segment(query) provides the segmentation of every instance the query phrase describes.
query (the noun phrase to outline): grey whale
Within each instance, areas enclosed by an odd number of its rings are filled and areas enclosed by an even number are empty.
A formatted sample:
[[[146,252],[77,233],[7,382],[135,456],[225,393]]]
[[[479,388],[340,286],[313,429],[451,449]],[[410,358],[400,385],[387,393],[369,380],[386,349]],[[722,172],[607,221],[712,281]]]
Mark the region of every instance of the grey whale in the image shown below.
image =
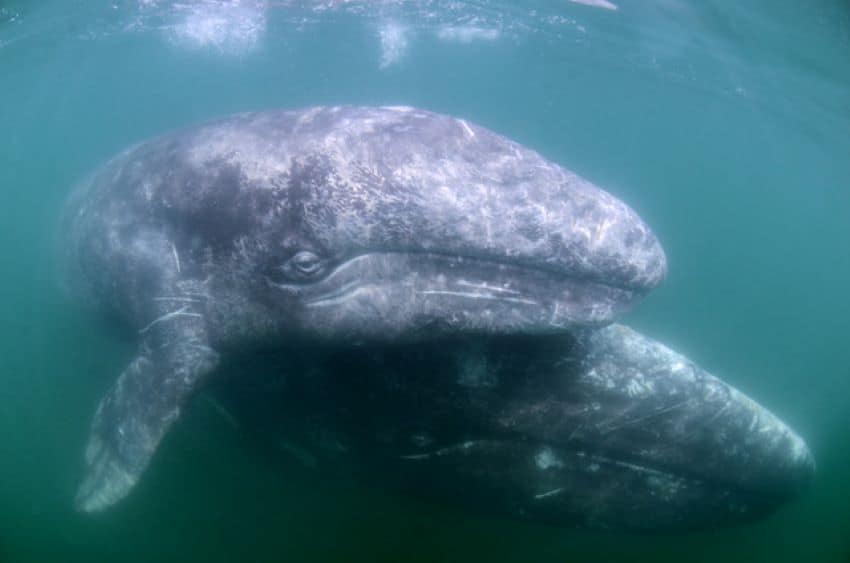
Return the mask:
[[[142,475],[161,440],[189,398],[206,383],[223,358],[253,345],[304,342],[338,343],[419,341],[470,334],[564,334],[580,326],[604,326],[663,280],[666,258],[654,234],[628,206],[585,180],[504,137],[462,120],[408,107],[320,107],[301,110],[245,113],[169,134],[133,146],[97,170],[69,199],[63,229],[68,241],[65,257],[69,278],[79,294],[138,334],[139,351],[97,407],[86,452],[86,475],[75,500],[82,511],[103,510],[126,495]]]
[[[670,532],[734,525],[765,517],[805,490],[814,472],[814,459],[802,439],[770,412],[680,354],[621,324],[598,329],[577,329],[572,335],[472,337],[394,346],[302,349],[300,353],[252,353],[224,370],[229,374],[212,387],[214,397],[263,451],[276,451],[286,471],[298,470],[299,465],[337,477],[352,476],[387,488],[493,514],[562,526],[641,532]]]

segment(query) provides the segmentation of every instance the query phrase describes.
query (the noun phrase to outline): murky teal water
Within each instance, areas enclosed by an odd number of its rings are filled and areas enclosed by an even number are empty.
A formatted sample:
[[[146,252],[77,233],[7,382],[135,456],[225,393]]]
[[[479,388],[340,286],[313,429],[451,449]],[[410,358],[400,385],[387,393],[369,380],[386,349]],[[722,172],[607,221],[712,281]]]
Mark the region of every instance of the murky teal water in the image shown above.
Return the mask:
[[[587,561],[850,561],[850,345],[850,5],[842,1],[705,2],[694,0],[615,1],[617,10],[562,1],[518,2],[172,2],[151,0],[112,2],[1,2],[0,7],[0,230],[3,258],[0,370],[0,561]],[[196,404],[167,439],[136,493],[113,510],[93,517],[73,513],[72,497],[82,471],[82,451],[94,405],[129,359],[134,344],[66,304],[59,287],[55,251],[60,207],[73,183],[126,145],[173,128],[236,111],[327,103],[415,105],[463,116],[515,138],[629,201],[654,228],[669,256],[670,277],[626,322],[680,350],[772,409],[806,438],[818,459],[818,476],[810,493],[766,521],[746,527],[684,535],[636,536],[565,530],[472,514],[350,483],[330,482],[309,473],[282,474],[213,410]]]

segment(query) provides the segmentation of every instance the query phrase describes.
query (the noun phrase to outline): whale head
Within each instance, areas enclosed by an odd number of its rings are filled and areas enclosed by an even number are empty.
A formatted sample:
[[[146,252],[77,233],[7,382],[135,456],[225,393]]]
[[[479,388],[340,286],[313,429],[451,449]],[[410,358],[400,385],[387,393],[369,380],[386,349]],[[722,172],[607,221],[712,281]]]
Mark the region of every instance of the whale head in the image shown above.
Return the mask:
[[[487,130],[458,119],[409,108],[316,108],[297,112],[272,112],[240,115],[149,142],[122,156],[102,174],[102,202],[89,205],[89,248],[113,255],[93,263],[93,278],[120,279],[128,262],[150,270],[149,280],[176,275],[178,256],[183,275],[208,278],[218,305],[208,307],[220,327],[252,323],[303,336],[396,338],[400,336],[475,331],[494,333],[555,332],[575,324],[605,324],[663,280],[667,262],[658,240],[634,211],[608,193],[532,151]],[[134,291],[161,291],[135,283]],[[141,303],[152,296],[138,295],[132,299]]]

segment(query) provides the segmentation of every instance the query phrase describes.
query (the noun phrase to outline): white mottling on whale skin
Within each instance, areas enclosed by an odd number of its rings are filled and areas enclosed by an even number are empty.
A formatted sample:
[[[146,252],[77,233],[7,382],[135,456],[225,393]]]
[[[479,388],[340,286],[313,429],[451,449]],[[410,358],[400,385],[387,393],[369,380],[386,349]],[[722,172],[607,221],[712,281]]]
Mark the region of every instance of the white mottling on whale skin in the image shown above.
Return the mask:
[[[649,395],[655,392],[655,387],[653,382],[645,377],[643,373],[637,372],[632,375],[632,377],[626,387],[627,394],[633,398]]]
[[[537,467],[542,470],[546,470],[550,468],[562,468],[564,465],[563,461],[558,457],[556,455],[552,449],[548,447],[544,447],[535,455],[534,460]]]

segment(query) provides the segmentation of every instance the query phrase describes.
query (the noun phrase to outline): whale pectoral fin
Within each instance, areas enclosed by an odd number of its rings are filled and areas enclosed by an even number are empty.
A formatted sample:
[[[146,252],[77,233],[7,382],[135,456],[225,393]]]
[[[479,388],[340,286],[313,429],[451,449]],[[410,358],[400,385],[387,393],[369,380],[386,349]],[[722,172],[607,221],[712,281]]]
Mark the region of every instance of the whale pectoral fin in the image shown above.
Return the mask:
[[[79,510],[90,512],[104,509],[127,495],[146,468],[161,439],[179,415],[181,407],[196,388],[203,377],[214,369],[218,362],[218,354],[208,346],[202,319],[194,315],[172,319],[145,332],[139,354],[124,371],[107,396],[101,400],[93,421],[85,456],[87,467],[86,475],[77,493],[75,504]]]

